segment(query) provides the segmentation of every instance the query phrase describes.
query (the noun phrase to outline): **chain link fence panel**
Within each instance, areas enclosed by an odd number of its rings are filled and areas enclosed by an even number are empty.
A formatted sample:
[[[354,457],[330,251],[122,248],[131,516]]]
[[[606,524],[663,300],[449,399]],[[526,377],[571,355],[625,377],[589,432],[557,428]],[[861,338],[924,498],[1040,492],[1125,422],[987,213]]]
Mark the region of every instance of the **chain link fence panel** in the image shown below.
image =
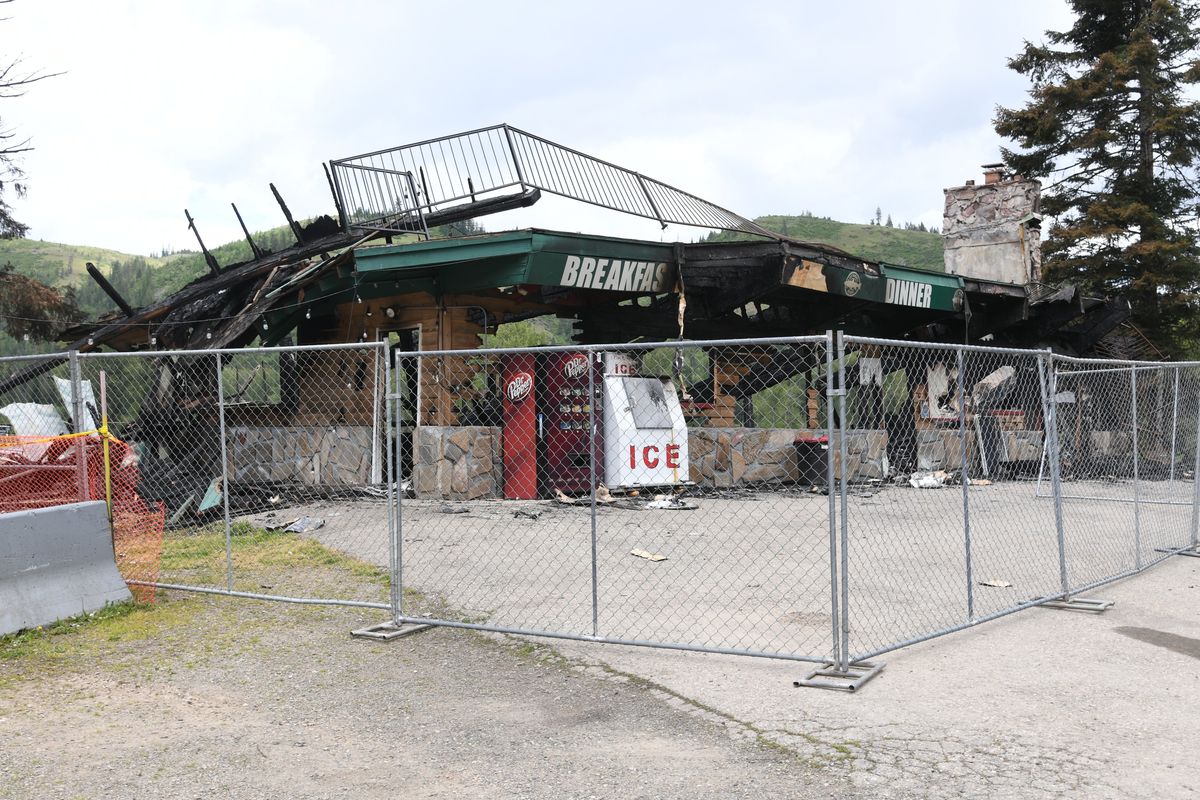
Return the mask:
[[[81,358],[84,378],[98,386],[103,373],[110,433],[130,448],[129,458],[113,465],[114,471],[128,477],[141,503],[160,512],[164,529],[159,562],[124,576],[132,582],[212,591],[387,607],[391,476],[386,394],[387,356],[384,343],[351,346],[250,348],[244,350],[89,354]],[[337,566],[342,570],[311,570],[312,565]]]
[[[1055,358],[1054,397],[1058,423],[1058,473],[1066,552],[1066,589],[1075,592],[1141,569],[1192,544],[1195,519],[1195,465],[1200,372],[1191,364],[1143,364]],[[1053,482],[1041,481],[1039,494],[1054,494]]]
[[[401,500],[402,584],[440,602],[449,623],[605,641],[827,661],[834,653],[827,460],[830,419],[825,412],[828,350],[824,336],[800,339],[401,354],[397,371],[398,419],[414,420],[411,449],[401,456],[401,481],[409,493]]]
[[[421,352],[412,336],[356,345],[175,352],[58,354],[0,359],[0,496],[4,509],[111,497],[117,565],[146,600],[159,587],[388,609],[394,623],[423,622],[598,641],[834,663],[840,667],[1027,607],[1085,592],[1197,545],[1200,416],[1200,365],[1071,359],[1041,351],[828,337]],[[53,482],[55,492],[30,490],[30,475]]]

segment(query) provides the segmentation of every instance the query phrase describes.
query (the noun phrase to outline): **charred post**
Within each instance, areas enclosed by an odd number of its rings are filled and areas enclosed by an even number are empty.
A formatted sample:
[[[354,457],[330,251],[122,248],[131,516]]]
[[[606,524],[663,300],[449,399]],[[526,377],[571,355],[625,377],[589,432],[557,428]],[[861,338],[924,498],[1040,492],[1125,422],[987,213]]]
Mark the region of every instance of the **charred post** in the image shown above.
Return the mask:
[[[299,244],[303,244],[305,240],[302,229],[294,219],[287,205],[273,183],[272,182],[269,186]]]
[[[334,184],[331,172],[327,164],[323,163],[322,166],[324,170],[338,216],[340,224],[343,230],[347,230],[349,226],[348,218],[343,207],[337,190]]]
[[[188,221],[188,226],[193,232],[196,238],[210,270],[215,276],[219,276],[222,272],[216,259],[206,247],[191,215],[189,210],[185,208],[185,215]]]
[[[254,258],[259,259],[266,255],[266,251],[260,248],[253,239],[244,222],[235,204],[231,202],[231,206],[238,220],[240,226],[243,231],[245,238],[251,249]]]
[[[86,262],[86,268],[89,274],[92,278],[105,293],[120,309],[124,313],[126,317],[132,317],[135,313],[133,309],[119,293],[109,282],[92,262]]]

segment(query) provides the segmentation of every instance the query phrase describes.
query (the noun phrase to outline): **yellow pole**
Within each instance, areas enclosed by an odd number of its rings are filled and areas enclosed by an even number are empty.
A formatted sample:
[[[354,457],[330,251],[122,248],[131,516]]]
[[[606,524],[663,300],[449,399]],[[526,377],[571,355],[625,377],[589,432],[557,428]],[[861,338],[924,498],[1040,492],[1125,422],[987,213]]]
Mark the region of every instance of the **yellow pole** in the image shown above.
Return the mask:
[[[101,370],[100,375],[101,413],[101,425],[99,431],[102,440],[105,483],[105,494],[109,520],[111,528],[113,519],[111,473],[109,436],[107,413],[106,382],[106,373]]]

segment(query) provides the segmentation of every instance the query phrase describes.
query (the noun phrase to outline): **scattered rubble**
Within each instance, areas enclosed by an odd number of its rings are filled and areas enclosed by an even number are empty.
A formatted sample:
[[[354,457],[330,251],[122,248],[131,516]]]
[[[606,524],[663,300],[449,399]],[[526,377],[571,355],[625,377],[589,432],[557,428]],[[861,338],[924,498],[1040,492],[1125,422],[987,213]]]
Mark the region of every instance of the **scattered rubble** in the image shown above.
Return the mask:
[[[941,488],[949,482],[950,474],[941,470],[930,472],[914,472],[908,479],[908,483],[911,487],[921,489],[932,489]]]

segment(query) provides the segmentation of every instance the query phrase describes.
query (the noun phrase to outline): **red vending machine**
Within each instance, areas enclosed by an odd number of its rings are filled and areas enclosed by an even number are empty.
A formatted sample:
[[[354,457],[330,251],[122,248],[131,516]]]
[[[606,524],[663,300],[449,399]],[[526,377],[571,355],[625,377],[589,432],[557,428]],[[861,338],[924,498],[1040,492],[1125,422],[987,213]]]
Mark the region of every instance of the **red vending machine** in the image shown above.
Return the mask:
[[[503,425],[502,448],[504,476],[504,496],[509,499],[536,499],[538,486],[538,420],[535,381],[536,364],[533,354],[513,354],[505,358],[502,370],[502,417]]]
[[[601,391],[602,375],[586,353],[553,352],[540,354],[513,354],[505,359],[502,371],[502,391],[504,494],[509,499],[550,498],[558,491],[569,494],[590,492],[593,457],[597,483],[602,482],[604,466],[602,443],[599,431],[593,443],[591,436],[592,407]],[[598,428],[602,426],[602,410],[597,407],[595,417]],[[589,367],[594,375],[589,393]],[[595,448],[589,458],[589,442]]]
[[[590,492],[592,466],[588,445],[594,446],[595,472],[597,482],[603,481],[603,451],[599,429],[593,442],[591,434],[592,407],[602,386],[602,375],[586,353],[554,352],[539,356],[539,410],[544,428],[540,443],[541,492],[543,497],[553,497],[556,490],[569,494]],[[598,409],[595,416],[598,429],[602,426],[603,416]],[[594,377],[589,388],[589,372]]]

